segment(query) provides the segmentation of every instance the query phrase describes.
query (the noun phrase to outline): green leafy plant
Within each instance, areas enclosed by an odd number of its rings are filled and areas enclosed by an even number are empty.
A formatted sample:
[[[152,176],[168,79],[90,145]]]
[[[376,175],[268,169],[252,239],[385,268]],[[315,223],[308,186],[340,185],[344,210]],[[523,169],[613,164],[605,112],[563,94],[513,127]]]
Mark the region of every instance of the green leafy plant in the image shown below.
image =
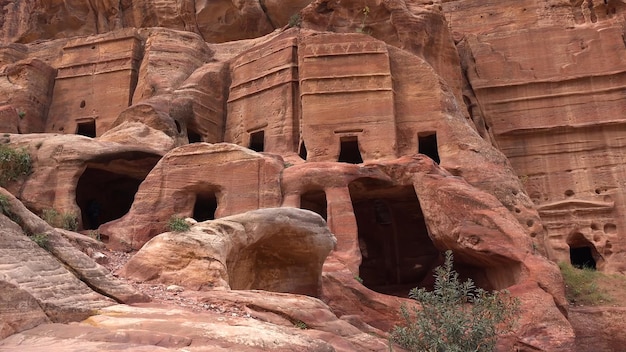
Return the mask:
[[[22,119],[26,116],[26,112],[25,111],[21,111],[21,109],[18,113],[18,117],[21,119]]]
[[[172,216],[169,220],[167,226],[169,230],[169,231],[178,232],[184,232],[189,230],[191,226],[190,225],[190,224],[186,222],[184,218],[176,216]]]
[[[298,320],[297,319],[294,323],[294,325],[295,327],[303,330],[308,329],[308,328],[307,324],[302,321]]]
[[[78,227],[78,222],[76,214],[69,212],[60,213],[54,209],[44,209],[40,217],[50,225],[56,228],[61,228],[72,231],[77,231]]]
[[[102,239],[100,234],[99,231],[95,230],[93,230],[89,232],[89,237],[97,241],[101,241],[101,239]]]
[[[48,238],[46,234],[33,234],[35,235],[30,235],[29,238],[42,248],[47,249],[49,243]]]
[[[32,167],[31,158],[28,152],[24,149],[14,149],[6,145],[0,145],[0,187],[11,181],[14,181],[23,176],[30,174]]]
[[[2,213],[8,216],[11,214],[9,201],[7,197],[4,195],[0,195],[0,213]]]
[[[289,28],[296,27],[300,27],[302,22],[302,21],[301,17],[299,13],[295,13],[289,18],[288,25]]]
[[[611,301],[611,300],[607,293],[598,287],[597,281],[601,279],[602,273],[597,272],[595,269],[584,267],[580,269],[573,267],[570,263],[561,262],[559,265],[566,287],[566,298],[572,303],[582,305],[593,305],[604,304]]]
[[[422,309],[401,307],[401,315],[404,320],[404,324],[393,329],[390,337],[392,341],[411,351],[455,352],[478,351],[493,351],[499,334],[510,332],[516,322],[516,317],[519,311],[519,301],[511,297],[507,291],[489,292],[476,287],[471,279],[461,283],[457,272],[453,270],[453,256],[451,250],[445,253],[445,264],[435,269],[435,283],[433,292],[415,288],[410,291],[409,297],[417,301],[422,305]]]
[[[75,214],[71,213],[65,213],[61,214],[61,228],[72,231],[77,231],[78,227],[78,222],[77,217]]]
[[[363,279],[359,276],[354,276],[354,279],[360,283],[361,284],[363,284]]]

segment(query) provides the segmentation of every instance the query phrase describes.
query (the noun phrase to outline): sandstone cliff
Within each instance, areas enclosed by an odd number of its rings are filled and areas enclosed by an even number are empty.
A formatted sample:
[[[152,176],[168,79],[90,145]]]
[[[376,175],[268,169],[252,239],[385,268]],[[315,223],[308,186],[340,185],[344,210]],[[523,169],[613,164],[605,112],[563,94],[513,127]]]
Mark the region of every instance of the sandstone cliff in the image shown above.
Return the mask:
[[[445,250],[453,250],[460,273],[487,289],[507,289],[522,302],[522,314],[514,334],[500,340],[500,351],[575,351],[574,337],[557,261],[586,264],[608,273],[625,273],[626,257],[625,229],[626,185],[621,181],[626,74],[626,2],[615,0],[546,0],[500,1],[454,0],[313,1],[65,0],[52,2],[0,1],[0,143],[29,152],[33,173],[3,186],[21,222],[0,215],[3,246],[0,290],[13,292],[14,299],[0,301],[12,318],[0,328],[3,337],[46,323],[85,319],[96,308],[110,306],[80,325],[92,350],[132,344],[167,349],[193,345],[260,350],[268,347],[287,350],[387,350],[384,335],[398,320],[397,311],[412,286],[428,287]],[[214,330],[216,316],[112,304],[137,302],[145,298],[68,244],[80,235],[53,229],[35,216],[50,210],[76,216],[78,232],[100,238],[109,250],[130,252],[134,255],[116,275],[142,284],[179,285],[192,302],[216,302],[214,290],[226,290],[219,304],[238,304],[249,316],[231,318],[229,334],[202,339],[202,330],[184,332],[186,318]],[[129,334],[128,341],[106,337],[128,328],[123,316],[144,315],[146,328]],[[48,324],[0,342],[35,347]],[[167,224],[173,216],[196,219],[186,235],[169,233]],[[29,243],[27,235],[44,231],[53,239],[47,252]],[[73,289],[47,292],[36,287],[37,280],[63,281]],[[19,282],[17,267],[32,251],[27,282]],[[54,342],[66,347],[63,336],[79,333],[56,325]],[[72,316],[57,298],[65,293],[79,309]],[[303,334],[284,329],[299,322],[314,328]],[[301,316],[291,306],[301,306],[318,313]],[[89,255],[101,244],[81,241]],[[38,279],[32,272],[36,266],[51,271]],[[171,323],[166,329],[156,323],[169,314]],[[29,314],[19,317],[16,301]],[[292,302],[285,308],[272,299]]]

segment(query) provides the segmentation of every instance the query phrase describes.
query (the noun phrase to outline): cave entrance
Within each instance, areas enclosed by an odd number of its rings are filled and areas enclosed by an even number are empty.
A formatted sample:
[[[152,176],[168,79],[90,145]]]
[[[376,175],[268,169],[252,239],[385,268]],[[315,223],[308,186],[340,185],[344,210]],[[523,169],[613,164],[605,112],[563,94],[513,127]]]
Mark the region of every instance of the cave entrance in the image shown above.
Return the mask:
[[[570,259],[572,266],[582,269],[583,268],[590,268],[594,270],[596,269],[596,263],[594,257],[593,259],[592,251],[590,247],[570,247]]]
[[[264,150],[264,131],[262,130],[250,134],[250,138],[249,149],[253,150],[257,152],[263,152]]]
[[[368,178],[362,178],[349,183],[349,189],[355,216],[357,221],[359,245],[361,249],[362,262],[359,268],[359,274],[365,286],[380,293],[406,297],[410,289],[418,286],[423,287],[425,281],[432,281],[431,269],[438,264],[439,252],[430,239],[422,211],[418,199],[412,186],[396,186],[379,180]]]
[[[78,121],[77,123],[77,127],[76,134],[94,138],[96,137],[96,123],[94,119],[90,119],[88,120]]]
[[[423,154],[431,158],[434,162],[438,164],[440,163],[440,159],[438,151],[438,145],[436,132],[426,132],[418,134],[418,153]]]
[[[122,217],[129,211],[134,199],[134,197],[143,179],[88,166],[79,179],[76,190],[76,200],[77,204],[81,210],[83,229],[96,229],[102,224]]]
[[[302,141],[299,148],[299,157],[302,159],[306,161],[307,157],[307,150],[304,141]]]
[[[570,261],[571,265],[580,269],[585,268],[590,268],[594,270],[596,269],[596,258],[599,257],[594,245],[586,239],[582,233],[575,233],[567,240],[570,250]]]
[[[300,208],[312,211],[320,215],[325,220],[327,220],[327,201],[325,192],[322,190],[311,190],[301,195]]]
[[[189,130],[188,128],[187,132],[188,136],[188,140],[190,144],[193,143],[199,143],[203,141],[202,138],[201,134],[198,133],[192,130]]]
[[[358,139],[355,135],[350,137],[340,137],[340,152],[338,162],[342,162],[346,163],[357,164],[363,163],[362,155],[359,149]]]
[[[218,204],[216,194],[215,192],[209,192],[196,193],[196,198],[193,211],[193,218],[198,222],[210,220],[214,220]]]

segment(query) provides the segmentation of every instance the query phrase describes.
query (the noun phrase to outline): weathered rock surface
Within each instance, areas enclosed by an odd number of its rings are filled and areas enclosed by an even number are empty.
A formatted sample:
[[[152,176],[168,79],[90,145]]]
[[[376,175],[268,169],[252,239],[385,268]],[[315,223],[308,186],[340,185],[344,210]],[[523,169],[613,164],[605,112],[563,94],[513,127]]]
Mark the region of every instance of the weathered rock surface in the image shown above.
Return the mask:
[[[100,232],[109,237],[109,244],[114,247],[139,249],[151,238],[158,234],[165,232],[167,221],[174,215],[193,218],[200,221],[223,217],[255,209],[280,206],[281,197],[279,176],[284,166],[279,159],[263,155],[235,145],[195,143],[174,149],[158,163],[139,188],[132,206],[128,214],[119,220],[100,227]],[[228,197],[236,193],[237,197]]]
[[[453,249],[461,273],[488,289],[508,288],[523,301],[519,332],[502,344],[523,350],[572,351],[573,337],[558,269],[544,259],[591,263],[604,272],[626,271],[625,202],[621,157],[626,63],[623,34],[626,3],[614,0],[485,1],[473,0],[419,1],[269,1],[109,1],[58,0],[52,3],[0,0],[0,129],[3,143],[27,148],[34,160],[34,174],[6,187],[36,213],[51,208],[78,216],[80,229],[98,231],[113,249],[136,250],[165,229],[166,221],[174,214],[202,221],[266,207],[289,206],[312,210],[325,219],[338,244],[325,263],[321,296],[333,311],[366,331],[373,326],[386,330],[394,323],[394,313],[410,287],[432,285],[432,268],[440,263],[442,250]],[[8,282],[27,312],[1,331],[14,331],[33,326],[46,319],[33,303],[33,294]],[[186,338],[159,335],[168,347],[189,342]],[[214,278],[192,280],[227,283],[221,262]],[[26,135],[35,132],[75,133],[91,137]],[[296,350],[322,346],[298,341]],[[55,242],[56,249],[70,252],[67,242]],[[175,281],[173,270],[162,276]],[[270,32],[289,23],[293,28]],[[341,344],[336,349],[361,348]],[[159,344],[142,333],[139,338]]]
[[[2,290],[0,332],[0,339],[48,321],[63,322],[82,320],[92,314],[93,310],[114,304],[114,301],[96,293],[52,256],[25,235],[20,227],[4,215],[0,214],[0,262],[2,269],[0,275],[0,286]]]
[[[168,351],[184,349],[203,351],[389,351],[386,338],[362,332],[346,322],[335,317],[322,302],[303,296],[274,294],[257,291],[240,292],[232,291],[204,297],[208,302],[235,305],[229,314],[193,312],[176,309],[145,307],[114,306],[103,309],[96,315],[79,324],[66,325],[56,324],[47,324],[0,341],[0,347],[9,349],[16,348],[25,351],[37,350],[43,347],[66,351],[96,351],[122,349],[131,349],[135,351]],[[256,314],[274,321],[266,322],[251,317]],[[298,309],[288,310],[281,308],[285,302],[289,302],[289,306]],[[394,347],[398,352],[403,349]]]
[[[626,342],[622,333],[626,316],[626,309],[623,307],[608,307],[575,307],[570,310],[570,319],[576,332],[576,352],[608,352],[621,350]]]
[[[28,210],[22,203],[5,190],[0,187],[0,194],[7,205],[6,214],[22,226],[23,232],[31,234],[33,241],[38,240],[43,248],[54,258],[45,258],[34,266],[40,268],[46,268],[46,265],[55,262],[58,266],[52,266],[63,274],[71,274],[83,282],[85,291],[92,290],[122,303],[147,302],[149,298],[137,292],[132,288],[111,275],[107,270],[99,265],[92,259],[84,253],[80,251],[67,240],[65,235],[59,230],[53,228]],[[17,263],[28,254],[28,246],[23,245],[12,246],[7,242],[0,247],[9,251],[2,255],[7,256],[10,263]],[[23,236],[19,239],[27,242],[32,240]],[[10,270],[10,275],[19,275]],[[64,285],[60,284],[59,291],[63,289]],[[37,276],[34,280],[39,279]]]
[[[321,289],[321,272],[324,261],[335,245],[335,240],[321,217],[313,212],[292,208],[272,208],[251,211],[211,221],[194,224],[187,232],[171,232],[159,235],[150,240],[131,259],[120,272],[121,276],[140,282],[154,282],[180,285],[193,290],[204,290],[216,288],[243,290],[258,289],[275,292],[285,292],[319,296]]]
[[[623,148],[620,135],[624,127],[625,102],[622,92],[626,83],[626,60],[623,36],[623,15],[626,11],[624,1],[589,1],[555,2],[550,7],[534,2],[517,2],[506,7],[478,1],[450,1],[443,5],[451,14],[450,24],[463,38],[459,45],[470,87],[476,97],[471,110],[486,123],[495,142],[510,161],[539,212],[547,232],[551,258],[557,261],[583,260],[593,262],[598,269],[609,272],[621,272],[625,270],[622,233],[624,226],[624,185],[619,181],[622,167],[618,156]],[[570,250],[586,253],[584,259],[571,258]],[[467,20],[480,15],[481,21]]]

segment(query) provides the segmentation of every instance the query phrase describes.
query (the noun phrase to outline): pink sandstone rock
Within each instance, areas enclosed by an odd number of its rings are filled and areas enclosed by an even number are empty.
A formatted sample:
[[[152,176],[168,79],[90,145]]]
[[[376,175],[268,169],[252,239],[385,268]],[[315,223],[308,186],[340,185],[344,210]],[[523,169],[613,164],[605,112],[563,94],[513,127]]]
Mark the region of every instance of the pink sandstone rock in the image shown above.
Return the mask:
[[[321,273],[323,261],[335,245],[335,239],[328,230],[325,223],[317,214],[293,208],[272,208],[252,211],[192,225],[189,231],[181,232],[170,232],[159,235],[147,242],[121,270],[120,275],[139,282],[154,282],[180,285],[193,290],[205,290],[217,288],[240,290],[260,289],[275,292],[286,292],[318,296],[321,292]]]
[[[194,143],[173,150],[164,156],[147,177],[138,190],[129,213],[120,219],[100,227],[100,232],[108,237],[109,245],[114,248],[139,249],[150,239],[156,235],[166,231],[166,224],[172,216],[192,217],[200,221],[218,218],[260,208],[280,206],[281,196],[279,175],[284,166],[280,159],[256,153],[236,145],[220,144]]]

